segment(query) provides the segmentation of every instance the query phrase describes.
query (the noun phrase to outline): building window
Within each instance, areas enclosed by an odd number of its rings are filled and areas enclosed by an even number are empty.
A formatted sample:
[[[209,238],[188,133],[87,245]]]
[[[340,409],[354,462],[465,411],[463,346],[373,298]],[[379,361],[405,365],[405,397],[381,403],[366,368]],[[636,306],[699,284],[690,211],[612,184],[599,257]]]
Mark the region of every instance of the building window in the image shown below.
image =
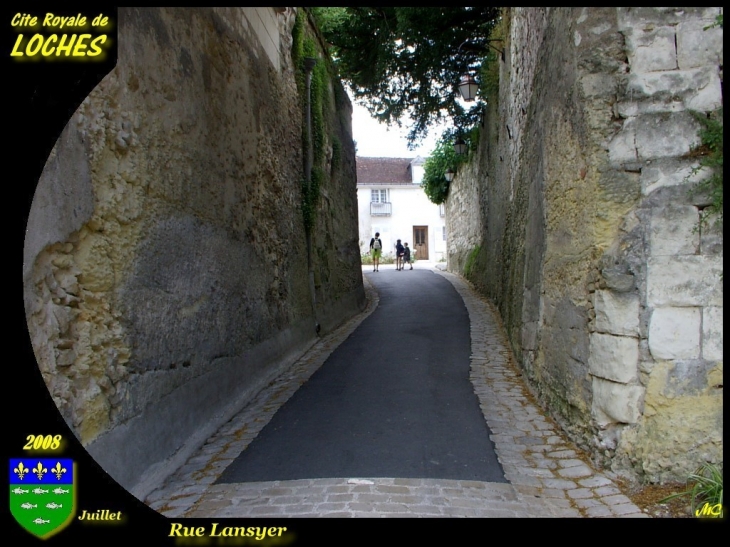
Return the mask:
[[[387,203],[387,189],[372,189],[371,192],[371,203]]]
[[[443,241],[445,241],[447,240],[446,233],[446,226],[443,226],[442,229],[442,235]]]
[[[445,215],[445,206],[442,202],[442,204],[439,204],[439,213],[441,217],[444,217]]]

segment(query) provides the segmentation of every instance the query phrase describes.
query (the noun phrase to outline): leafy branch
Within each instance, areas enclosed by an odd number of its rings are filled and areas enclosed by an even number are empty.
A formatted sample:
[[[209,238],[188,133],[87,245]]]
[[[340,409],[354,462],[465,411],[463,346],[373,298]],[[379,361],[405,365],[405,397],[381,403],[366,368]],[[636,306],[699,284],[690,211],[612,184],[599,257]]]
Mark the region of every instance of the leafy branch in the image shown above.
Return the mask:
[[[412,145],[427,135],[430,126],[449,118],[459,127],[472,127],[479,119],[481,109],[479,103],[467,109],[457,100],[459,79],[464,74],[478,72],[493,38],[492,32],[500,19],[501,8],[487,6],[477,7],[372,7],[314,8],[313,12],[330,48],[330,52],[341,77],[349,86],[355,100],[366,107],[373,117],[386,124],[400,126],[403,119],[410,118],[408,141]]]
[[[466,154],[460,155],[455,152],[453,144],[456,133],[455,130],[448,130],[443,133],[434,150],[424,163],[424,174],[422,184],[424,191],[431,202],[438,204],[444,203],[448,195],[450,184],[445,178],[446,171],[450,169],[454,171],[462,164],[466,162],[468,157]],[[463,137],[472,148],[475,138],[473,131]]]
[[[718,27],[723,28],[723,14],[720,14],[716,16],[715,22],[703,28],[703,30],[706,30]]]

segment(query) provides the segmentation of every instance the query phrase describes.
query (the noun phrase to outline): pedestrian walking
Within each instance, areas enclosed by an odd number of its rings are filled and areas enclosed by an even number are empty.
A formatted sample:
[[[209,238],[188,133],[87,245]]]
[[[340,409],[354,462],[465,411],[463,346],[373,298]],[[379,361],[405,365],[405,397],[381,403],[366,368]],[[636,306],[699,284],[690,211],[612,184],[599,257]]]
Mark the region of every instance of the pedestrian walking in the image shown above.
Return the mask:
[[[382,243],[379,232],[376,232],[370,243],[370,249],[373,260],[373,271],[375,272],[379,271],[379,262],[382,252]]]
[[[403,254],[404,263],[406,263],[410,265],[410,270],[414,269],[413,268],[412,263],[411,249],[409,247],[407,242],[405,242],[404,245],[404,256]]]
[[[404,247],[402,244],[400,239],[398,239],[395,246],[396,250],[396,270],[403,270],[403,263]]]

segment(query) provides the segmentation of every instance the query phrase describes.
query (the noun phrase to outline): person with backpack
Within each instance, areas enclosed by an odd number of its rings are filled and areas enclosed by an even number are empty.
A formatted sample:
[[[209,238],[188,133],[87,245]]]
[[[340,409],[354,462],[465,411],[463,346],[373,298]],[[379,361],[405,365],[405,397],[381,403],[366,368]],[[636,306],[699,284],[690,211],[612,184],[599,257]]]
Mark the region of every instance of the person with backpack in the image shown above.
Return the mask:
[[[396,250],[396,270],[403,270],[403,265],[404,247],[401,243],[401,241],[399,238],[395,246]]]
[[[405,242],[404,245],[404,252],[403,259],[404,263],[408,263],[410,266],[411,271],[413,268],[412,263],[411,250],[409,247],[407,242]]]
[[[381,256],[382,252],[382,243],[379,232],[376,232],[370,243],[370,249],[373,260],[373,271],[375,272],[379,271],[379,260]]]

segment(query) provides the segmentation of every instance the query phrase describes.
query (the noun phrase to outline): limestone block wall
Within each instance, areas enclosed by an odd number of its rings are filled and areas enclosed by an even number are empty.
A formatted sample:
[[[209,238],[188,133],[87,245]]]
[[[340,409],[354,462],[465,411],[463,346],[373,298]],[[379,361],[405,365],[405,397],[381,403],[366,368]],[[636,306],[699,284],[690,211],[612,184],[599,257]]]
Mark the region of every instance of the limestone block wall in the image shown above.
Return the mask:
[[[720,8],[514,8],[507,11],[506,62],[500,64],[500,96],[489,98],[478,152],[456,176],[447,203],[450,270],[463,273],[497,304],[517,359],[538,396],[568,432],[600,462],[619,470],[657,480],[683,478],[700,462],[722,459],[722,329],[718,322],[722,315],[722,239],[720,229],[698,229],[699,213],[708,203],[688,190],[707,173],[694,171],[698,164],[691,152],[699,142],[700,124],[688,110],[709,114],[721,106],[722,29],[709,27],[720,12]]]
[[[169,474],[216,429],[316,339],[318,323],[324,333],[359,311],[364,303],[357,239],[355,156],[350,127],[351,107],[337,80],[329,83],[332,99],[324,105],[328,168],[316,207],[318,234],[312,241],[312,268],[318,273],[314,299],[308,281],[308,255],[302,211],[303,148],[303,102],[297,87],[298,68],[292,59],[293,8],[119,8],[119,59],[115,70],[90,94],[69,122],[47,162],[31,208],[24,252],[24,295],[29,331],[42,375],[64,419],[94,458],[122,485],[141,498]],[[305,16],[305,32],[318,38]],[[336,162],[331,150],[337,140]]]
[[[638,289],[627,293],[610,282],[595,292],[598,332],[598,314],[614,326],[601,329],[621,341],[625,336],[618,333],[616,323],[630,323],[632,332],[638,332],[638,351],[624,358],[621,372],[634,378],[616,383],[611,377],[594,373],[594,386],[603,396],[594,396],[593,411],[601,432],[616,467],[636,468],[654,481],[685,476],[703,461],[722,463],[722,234],[718,226],[699,224],[701,212],[708,203],[705,197],[690,193],[693,184],[706,176],[691,153],[699,143],[699,124],[690,111],[709,116],[722,107],[722,28],[712,26],[721,8],[632,9],[618,9],[618,27],[625,39],[629,73],[615,107],[623,125],[609,143],[609,163],[615,170],[636,170],[640,178],[641,199],[630,221],[633,225],[607,253],[615,261],[610,273],[634,274]],[[601,300],[618,296],[639,301],[629,309],[620,310]],[[619,406],[628,409],[621,414],[611,409]],[[596,352],[596,360],[604,359],[606,353]],[[609,388],[617,393],[608,397]]]

